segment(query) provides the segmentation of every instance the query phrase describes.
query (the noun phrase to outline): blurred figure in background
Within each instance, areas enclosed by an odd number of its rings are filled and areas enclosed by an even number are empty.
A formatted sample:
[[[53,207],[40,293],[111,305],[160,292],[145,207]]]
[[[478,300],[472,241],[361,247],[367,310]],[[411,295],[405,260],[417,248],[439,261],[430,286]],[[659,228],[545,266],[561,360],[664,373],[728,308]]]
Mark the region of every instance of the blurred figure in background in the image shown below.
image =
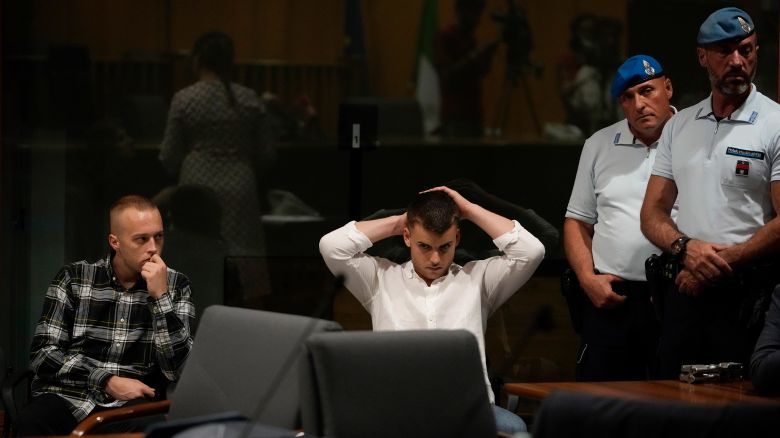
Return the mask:
[[[254,91],[231,81],[234,55],[233,43],[229,36],[221,32],[209,32],[196,41],[193,51],[193,64],[198,79],[196,83],[176,93],[172,101],[159,159],[171,173],[178,174],[180,185],[190,184],[208,187],[216,193],[222,208],[221,234],[231,254],[263,254],[265,246],[260,217],[259,193],[256,174],[257,164],[270,153],[270,141],[265,128],[265,108]]]
[[[283,101],[279,96],[267,91],[262,94],[261,99],[267,111],[268,124],[272,138],[276,139],[283,144],[302,144],[307,145],[324,143],[327,138],[320,124],[319,115],[310,98],[304,94],[298,95],[290,103]]]
[[[220,235],[222,216],[219,198],[210,188],[202,186],[184,185],[174,188],[167,203],[166,256],[168,263],[187,273],[191,281],[198,286],[198,294],[192,299],[196,306],[196,321],[191,329],[194,333],[203,310],[213,304],[224,304],[223,284],[225,259],[228,253],[226,245]]]
[[[482,82],[489,71],[494,53],[499,44],[499,40],[480,46],[477,42],[474,33],[485,7],[485,0],[455,0],[455,10],[458,21],[443,29],[437,34],[435,48],[435,64],[439,77],[442,103],[441,108],[441,134],[446,137],[463,137],[478,138],[484,135],[484,118]]]
[[[588,137],[603,127],[612,123],[622,117],[610,93],[609,88],[614,72],[622,60],[620,55],[619,44],[622,27],[619,21],[589,14],[579,14],[571,23],[570,51],[559,60],[557,72],[558,89],[566,112],[566,123],[577,127],[581,132],[583,137]]]

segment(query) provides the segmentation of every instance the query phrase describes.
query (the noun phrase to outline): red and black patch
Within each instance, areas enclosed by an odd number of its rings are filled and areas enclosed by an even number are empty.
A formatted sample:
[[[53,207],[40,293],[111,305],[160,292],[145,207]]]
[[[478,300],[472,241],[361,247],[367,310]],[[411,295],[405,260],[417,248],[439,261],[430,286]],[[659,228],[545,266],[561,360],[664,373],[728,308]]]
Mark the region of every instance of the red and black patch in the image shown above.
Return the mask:
[[[748,176],[749,174],[750,165],[749,161],[738,160],[736,165],[735,174],[741,176]]]

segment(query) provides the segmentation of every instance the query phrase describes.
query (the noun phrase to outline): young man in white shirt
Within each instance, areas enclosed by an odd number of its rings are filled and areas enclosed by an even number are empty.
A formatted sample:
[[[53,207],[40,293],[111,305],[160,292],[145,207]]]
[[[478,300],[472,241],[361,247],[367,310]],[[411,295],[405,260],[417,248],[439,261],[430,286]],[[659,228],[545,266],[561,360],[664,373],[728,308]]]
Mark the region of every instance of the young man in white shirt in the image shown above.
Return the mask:
[[[324,236],[320,242],[320,252],[333,275],[344,276],[346,286],[371,315],[373,330],[452,329],[464,329],[473,333],[477,339],[482,356],[486,387],[490,401],[494,399],[487,376],[484,352],[484,333],[488,317],[506,301],[529,279],[544,256],[544,245],[518,223],[482,208],[447,187],[437,187],[421,193],[413,200],[404,214],[373,220],[352,222]],[[461,267],[453,262],[455,250],[460,240],[459,219],[470,220],[488,234],[503,255],[470,262]],[[364,251],[380,240],[400,234],[411,251],[411,261],[399,265],[386,259],[368,255]],[[508,434],[526,430],[525,424],[518,416],[494,405],[498,430]]]

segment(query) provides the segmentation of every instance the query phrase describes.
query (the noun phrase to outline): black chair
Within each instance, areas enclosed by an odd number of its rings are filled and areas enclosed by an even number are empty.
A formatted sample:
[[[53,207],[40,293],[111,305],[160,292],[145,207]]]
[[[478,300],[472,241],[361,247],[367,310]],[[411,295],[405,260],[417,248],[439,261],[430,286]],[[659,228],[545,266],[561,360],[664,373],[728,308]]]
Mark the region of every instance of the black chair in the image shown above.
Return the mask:
[[[747,437],[774,436],[780,429],[780,405],[764,405],[740,403],[720,406],[687,404],[679,402],[664,402],[622,399],[571,391],[553,391],[543,401],[533,423],[533,438],[581,437],[669,437],[692,438],[728,437],[743,436]]]
[[[0,391],[4,413],[4,421],[2,435],[5,438],[15,435],[15,426],[19,407],[28,401],[31,393],[30,385],[31,385],[33,374],[31,370],[27,369],[17,372],[12,372],[12,369],[7,366],[3,350],[0,347],[0,381],[1,387]]]
[[[494,416],[489,402],[476,339],[472,333],[462,330],[424,330],[416,331],[324,333],[314,335],[307,341],[308,361],[301,369],[301,386],[313,388],[302,396],[303,427],[307,434],[340,438],[363,437],[381,438],[388,437],[497,437]]]
[[[186,420],[231,411],[266,425],[289,429],[300,428],[300,398],[298,364],[303,354],[303,342],[314,332],[342,330],[338,323],[301,316],[216,305],[206,309],[193,348],[170,400],[155,402],[93,414],[81,423],[72,433],[78,435],[94,432],[98,425],[114,421],[110,413],[114,412],[119,420],[141,415],[158,414],[169,410],[169,420]]]

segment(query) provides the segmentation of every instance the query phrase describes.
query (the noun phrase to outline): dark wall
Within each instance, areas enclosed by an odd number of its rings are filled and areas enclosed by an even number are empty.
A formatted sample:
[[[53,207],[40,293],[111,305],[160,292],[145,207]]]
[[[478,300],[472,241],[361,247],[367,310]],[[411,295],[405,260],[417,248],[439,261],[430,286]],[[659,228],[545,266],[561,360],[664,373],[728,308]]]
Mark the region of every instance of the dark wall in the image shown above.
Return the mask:
[[[778,10],[777,2],[763,2],[759,0],[726,1],[718,0],[676,0],[674,1],[630,1],[627,12],[628,42],[627,51],[629,55],[645,53],[655,57],[661,62],[668,75],[672,80],[675,92],[672,102],[680,108],[694,104],[709,94],[709,83],[705,72],[698,64],[696,57],[696,39],[700,25],[709,14],[722,7],[729,6],[739,7],[747,12],[755,23],[759,38],[759,64],[756,83],[762,93],[773,99],[777,99],[778,49]]]

